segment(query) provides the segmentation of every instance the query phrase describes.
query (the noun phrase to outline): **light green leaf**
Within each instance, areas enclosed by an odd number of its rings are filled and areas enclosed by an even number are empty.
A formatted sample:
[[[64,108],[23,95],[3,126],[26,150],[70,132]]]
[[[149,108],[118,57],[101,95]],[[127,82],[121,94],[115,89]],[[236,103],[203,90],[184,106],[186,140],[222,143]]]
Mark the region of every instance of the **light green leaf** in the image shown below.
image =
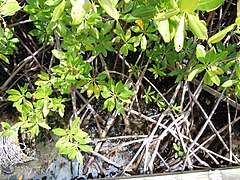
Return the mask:
[[[91,146],[87,145],[80,145],[79,147],[82,151],[87,152],[91,152],[93,150]]]
[[[178,26],[174,39],[175,50],[178,52],[182,50],[184,42],[184,38],[185,22],[184,23],[185,19],[185,15],[183,14],[179,23]]]
[[[237,80],[228,80],[221,85],[223,87],[230,87],[236,83],[237,83]]]
[[[90,0],[76,0],[72,5],[71,15],[73,22],[72,20],[72,25],[77,25],[81,23],[86,14],[90,10],[91,4],[89,1]]]
[[[4,55],[0,53],[0,59],[1,59],[8,64],[10,63],[7,57]]]
[[[114,4],[116,4],[111,0],[98,0],[99,3],[106,12],[106,13],[117,21],[118,20],[120,15],[116,8]]]
[[[64,52],[60,50],[54,49],[53,48],[52,52],[55,57],[60,60],[63,59],[67,58],[66,57]]]
[[[224,0],[200,0],[198,4],[198,8],[196,8],[202,11],[212,11],[216,9],[221,6],[224,2]]]
[[[169,20],[167,19],[165,20],[159,21],[155,21],[155,23],[157,26],[157,28],[159,32],[163,38],[164,42],[169,43],[171,39],[170,31],[169,26]]]
[[[192,81],[195,76],[200,73],[205,69],[205,66],[203,64],[199,64],[197,65],[196,65],[194,69],[189,73],[188,78],[187,80],[190,81]]]
[[[198,44],[196,50],[196,54],[197,58],[203,57],[204,58],[206,54],[205,47],[202,45]]]
[[[47,2],[46,0],[44,4],[48,5],[49,6],[54,6],[58,5],[61,1],[62,0],[47,0]]]
[[[191,14],[187,13],[188,17],[189,26],[191,31],[192,31],[194,35],[200,39],[206,39],[208,38],[206,25],[201,22],[198,17],[195,16]]]
[[[52,128],[50,127],[44,122],[45,123],[39,123],[37,124],[43,128],[48,129],[48,130]]]
[[[190,13],[194,12],[197,8],[198,6],[199,0],[190,0],[192,1],[186,0],[179,0],[179,6],[182,12],[186,12]]]
[[[21,94],[18,90],[12,89],[10,89],[6,91],[8,94],[21,96]]]
[[[59,136],[63,136],[67,135],[64,129],[58,128],[56,128],[52,130],[55,135]],[[60,139],[59,138],[59,140],[60,140]]]
[[[0,14],[6,16],[10,16],[14,15],[16,11],[20,10],[21,8],[16,0],[6,0],[2,6],[0,8]]]
[[[53,22],[57,21],[61,15],[63,13],[65,8],[66,2],[67,1],[63,0],[57,7],[56,6],[53,12],[52,19]]]
[[[220,80],[217,74],[212,71],[213,70],[208,69],[207,72],[207,73],[209,76],[211,81],[218,86],[220,85]]]
[[[216,43],[220,41],[225,37],[227,33],[231,31],[235,28],[236,24],[233,24],[225,28],[219,32],[215,34],[211,37],[208,39],[208,43],[211,44],[212,44]]]
[[[145,35],[143,35],[141,39],[141,48],[142,50],[146,50],[147,44],[147,40]]]

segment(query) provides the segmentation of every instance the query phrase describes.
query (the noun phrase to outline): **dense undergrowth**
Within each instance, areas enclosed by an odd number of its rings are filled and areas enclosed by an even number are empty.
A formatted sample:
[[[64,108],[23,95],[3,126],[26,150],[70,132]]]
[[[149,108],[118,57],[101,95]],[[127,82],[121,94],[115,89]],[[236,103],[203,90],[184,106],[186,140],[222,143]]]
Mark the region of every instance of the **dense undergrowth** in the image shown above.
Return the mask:
[[[240,16],[240,2],[235,1],[211,0],[195,0],[191,1],[183,0],[78,0],[7,0],[1,2],[0,11],[1,17],[0,38],[1,106],[3,110],[7,107],[12,106],[19,112],[19,122],[12,124],[1,122],[3,130],[1,136],[17,135],[18,131],[29,131],[33,137],[38,135],[45,129],[52,132],[59,137],[56,146],[61,154],[66,154],[70,160],[75,158],[83,164],[83,152],[89,152],[96,156],[100,157],[102,143],[106,140],[110,129],[118,123],[123,124],[122,134],[133,143],[141,143],[140,147],[134,150],[134,155],[129,163],[125,165],[119,165],[108,159],[109,154],[105,154],[105,161],[129,172],[142,167],[144,173],[149,172],[160,172],[173,169],[179,166],[182,170],[197,167],[208,167],[227,163],[239,164],[238,158],[232,151],[232,144],[231,129],[238,120],[240,89],[240,56],[239,52]],[[58,127],[56,123],[52,123],[50,116],[55,116],[57,112],[62,118],[65,114],[65,107],[70,105],[72,115],[68,122],[65,126]],[[212,119],[218,106],[226,106],[227,121],[220,127],[216,127]],[[96,137],[89,137],[88,132],[82,130],[90,120],[94,122],[98,131]],[[212,102],[208,103],[200,100],[202,91],[209,93],[203,96],[214,96]],[[147,127],[141,126],[141,131],[137,131],[133,125],[138,119],[147,124]],[[222,151],[218,153],[219,148],[211,149],[209,145],[216,139],[220,142]],[[157,109],[153,116],[143,112],[143,107],[149,108],[153,107]],[[97,137],[98,141],[94,145],[90,143]],[[206,104],[212,104],[211,111]],[[234,108],[235,115],[229,111]],[[226,104],[219,104],[224,100]],[[224,142],[227,137],[229,141]],[[88,164],[92,161],[90,157]]]

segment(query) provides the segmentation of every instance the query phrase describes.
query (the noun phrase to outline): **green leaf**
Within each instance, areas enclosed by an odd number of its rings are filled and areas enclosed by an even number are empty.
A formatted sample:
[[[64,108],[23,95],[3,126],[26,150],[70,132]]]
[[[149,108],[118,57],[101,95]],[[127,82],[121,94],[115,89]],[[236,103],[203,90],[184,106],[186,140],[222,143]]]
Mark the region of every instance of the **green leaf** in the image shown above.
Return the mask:
[[[39,123],[37,124],[43,128],[50,130],[52,128],[50,127],[44,122],[45,123]]]
[[[235,28],[236,24],[233,24],[225,28],[219,32],[215,34],[211,37],[208,39],[208,43],[211,44],[212,44],[216,43],[220,41],[225,37],[227,33],[231,31]]]
[[[16,0],[6,0],[2,6],[1,4],[0,10],[0,14],[6,16],[11,16],[15,14],[15,12],[16,12],[21,9],[21,8]]]
[[[62,0],[47,0],[47,2],[46,0],[44,4],[48,5],[49,6],[54,6],[58,5],[61,1]]]
[[[106,99],[112,96],[112,95],[111,91],[107,90],[105,91],[104,91],[101,93],[102,97]]]
[[[166,12],[161,12],[156,14],[154,18],[154,21],[158,21],[158,22],[166,20],[173,16],[177,15],[180,11],[179,7],[178,9],[170,9]]]
[[[187,13],[188,17],[189,26],[191,31],[192,31],[194,35],[200,39],[206,39],[208,38],[206,25],[201,22],[198,17],[195,16],[191,14]]]
[[[1,122],[2,127],[8,130],[12,129],[11,128],[11,126],[6,122]]]
[[[211,81],[218,86],[220,85],[220,80],[217,74],[212,71],[213,70],[208,69],[207,72],[209,76]]]
[[[224,2],[224,0],[199,0],[198,8],[196,8],[202,11],[212,11],[216,9],[221,6]]]
[[[76,0],[72,5],[71,15],[73,22],[72,20],[72,25],[77,25],[81,23],[86,14],[87,13],[89,12],[91,5],[89,1],[90,0]]]
[[[8,94],[14,95],[21,96],[21,94],[18,90],[12,89],[10,89],[6,91]]]
[[[173,143],[173,147],[176,151],[180,151],[180,146],[179,146],[175,143]]]
[[[125,113],[123,106],[120,102],[116,100],[116,108],[124,117]]]
[[[237,83],[237,80],[228,80],[221,85],[223,87],[230,87]]]
[[[197,9],[199,1],[200,0],[191,0],[189,3],[189,0],[179,0],[179,7],[183,13],[184,12],[192,13]]]
[[[76,118],[72,123],[71,125],[71,129],[74,128],[76,128],[80,123],[80,118]]]
[[[182,50],[184,42],[184,38],[185,22],[184,23],[185,19],[185,15],[183,14],[179,23],[178,26],[174,39],[174,42],[175,50],[178,52]]]
[[[81,166],[83,163],[83,157],[80,151],[77,151],[77,155],[76,156],[77,160]]]
[[[155,20],[155,23],[159,32],[163,38],[163,39],[165,43],[169,43],[171,39],[170,31],[169,26],[169,20],[167,19],[165,20],[159,21]]]
[[[55,8],[53,12],[52,19],[53,23],[54,22],[58,20],[64,11],[66,3],[66,1],[64,0],[56,7]]]
[[[54,134],[56,134],[58,136],[63,136],[67,135],[65,130],[60,128],[56,128],[52,130]]]
[[[71,149],[68,154],[68,158],[72,160],[73,159],[77,156],[77,154],[78,150],[75,148],[71,148]]]
[[[0,53],[0,59],[1,59],[8,64],[10,63],[7,57],[4,55]]]
[[[151,18],[154,17],[155,14],[157,10],[156,9],[154,6],[140,6],[140,7],[134,10],[133,9],[132,15],[136,17],[140,17],[145,18],[143,17],[147,18]]]
[[[91,146],[87,145],[79,145],[79,147],[82,151],[87,152],[91,152],[93,150]]]
[[[98,0],[99,3],[106,12],[106,13],[117,21],[118,20],[120,15],[116,8],[114,4],[116,4],[111,0]]]
[[[195,66],[193,70],[189,73],[187,80],[190,81],[192,81],[195,76],[200,73],[205,69],[205,66],[203,64],[199,64]]]
[[[201,58],[200,57],[204,58],[206,55],[205,47],[202,45],[198,44],[196,50],[196,54],[197,58]]]
[[[62,59],[66,59],[65,53],[62,51],[60,50],[54,49],[53,48],[52,53],[57,59],[61,60]]]
[[[147,44],[147,40],[145,35],[143,35],[141,39],[141,48],[143,51],[146,50]]]

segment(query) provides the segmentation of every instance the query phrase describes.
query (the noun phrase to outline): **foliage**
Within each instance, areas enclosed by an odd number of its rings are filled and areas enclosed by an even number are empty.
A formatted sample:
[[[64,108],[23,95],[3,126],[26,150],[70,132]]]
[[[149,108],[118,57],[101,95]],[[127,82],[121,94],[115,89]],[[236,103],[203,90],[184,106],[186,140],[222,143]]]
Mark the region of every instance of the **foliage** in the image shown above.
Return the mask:
[[[186,157],[186,155],[182,149],[183,148],[175,143],[173,143],[173,147],[176,152],[175,151],[174,157],[176,158],[181,157],[182,158]]]
[[[233,36],[240,33],[240,22],[239,17],[231,24],[209,38],[206,22],[202,20],[205,12],[213,11],[223,4],[224,0],[194,0],[190,3],[186,0],[164,0],[160,1],[150,0],[100,0],[96,1],[84,0],[26,0],[25,11],[35,26],[28,34],[38,39],[39,44],[50,45],[54,48],[50,51],[57,60],[49,70],[38,73],[38,79],[34,84],[32,91],[28,91],[28,85],[18,86],[18,89],[8,89],[8,100],[13,102],[13,106],[21,113],[20,122],[12,126],[6,124],[2,124],[9,132],[20,127],[21,131],[28,130],[34,136],[39,134],[41,127],[48,130],[52,129],[45,119],[53,112],[57,112],[63,118],[65,110],[65,105],[69,100],[69,95],[76,90],[82,94],[86,93],[87,98],[93,97],[104,100],[103,108],[111,112],[116,109],[121,115],[125,115],[124,107],[131,102],[131,98],[135,95],[131,83],[125,83],[116,76],[112,76],[105,63],[113,63],[112,57],[116,54],[124,59],[134,53],[145,53],[149,60],[148,72],[156,81],[163,77],[172,76],[176,77],[176,82],[183,80],[191,81],[203,76],[205,85],[216,86],[220,90],[224,87],[233,90],[235,94],[240,95],[240,73],[239,54],[234,53],[237,45],[233,44],[226,47],[220,42],[230,31]],[[91,152],[91,147],[87,144],[91,141],[87,133],[78,128],[81,120],[77,118],[67,130],[57,128],[52,130],[56,135],[61,137],[56,145],[61,154],[67,154],[70,159],[76,157],[81,164],[83,159],[81,152]],[[0,30],[0,58],[7,63],[10,63],[6,55],[12,54],[16,48],[17,39],[13,35],[12,29],[8,28],[4,20],[5,16],[10,16],[19,11],[20,7],[16,0],[1,1],[0,11],[3,21]],[[147,104],[156,103],[160,110],[166,109],[166,102],[149,85],[142,97]],[[130,73],[142,73],[143,67],[131,61]],[[94,71],[93,59],[100,57],[101,61],[100,66],[105,70]],[[173,144],[178,156],[184,156],[179,146]],[[180,111],[181,107],[174,105],[171,109],[175,112]],[[231,72],[235,72],[232,80],[227,80]],[[233,57],[235,60],[225,60]]]
[[[88,133],[85,132],[78,128],[78,126],[80,123],[80,119],[78,118],[74,120],[70,127],[70,129],[63,129],[59,128],[53,129],[54,134],[61,137],[57,142],[56,145],[57,148],[59,148],[59,153],[62,154],[67,154],[69,159],[73,159],[76,157],[79,163],[82,164],[83,164],[83,157],[81,153],[81,151],[86,152],[90,152],[92,151],[92,147],[88,145],[87,144],[91,142],[91,140],[88,136]]]

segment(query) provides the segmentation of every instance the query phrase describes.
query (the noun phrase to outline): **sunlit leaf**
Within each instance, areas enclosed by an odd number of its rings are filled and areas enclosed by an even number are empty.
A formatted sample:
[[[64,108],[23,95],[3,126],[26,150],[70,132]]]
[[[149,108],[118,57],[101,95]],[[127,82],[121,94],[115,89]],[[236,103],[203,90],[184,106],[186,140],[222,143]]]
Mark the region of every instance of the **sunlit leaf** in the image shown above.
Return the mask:
[[[220,41],[225,37],[227,33],[231,31],[235,28],[236,24],[233,24],[225,28],[219,32],[215,34],[208,39],[208,43],[211,44],[212,44],[216,43]]]
[[[65,136],[66,134],[65,130],[60,128],[56,128],[52,130],[54,134],[56,134],[58,136]]]
[[[99,3],[109,16],[110,16],[116,20],[118,20],[120,15],[115,6],[115,3],[111,0],[98,0]]]
[[[171,39],[170,31],[169,26],[169,20],[167,19],[165,20],[159,21],[155,20],[155,25],[156,23],[159,32],[163,38],[164,42],[169,43]]]
[[[91,5],[89,1],[90,0],[76,0],[72,5],[71,16],[73,21],[72,22],[73,25],[76,25],[81,23],[83,18],[84,18],[86,14],[90,9]]]
[[[1,59],[8,64],[10,63],[7,57],[4,55],[0,53],[0,59]]]
[[[189,26],[191,31],[192,31],[194,35],[200,39],[206,39],[208,38],[206,25],[201,22],[198,17],[195,16],[191,14],[187,13],[188,17]]]
[[[179,23],[178,26],[174,39],[175,50],[178,52],[182,50],[184,42],[184,38],[185,22],[184,23],[185,19],[185,15],[183,14]]]
[[[53,12],[52,19],[53,23],[55,21],[57,21],[64,11],[66,3],[66,1],[64,0],[57,6],[56,6]]]
[[[228,80],[221,85],[223,87],[230,87],[238,82],[236,81],[238,80]]]
[[[198,9],[202,11],[212,11],[216,9],[221,6],[224,2],[224,0],[199,0],[198,6],[197,10]]]
[[[7,1],[3,1],[3,5],[1,5],[0,10],[0,14],[6,16],[10,16],[14,15],[16,11],[20,10],[21,8],[16,0],[5,0]]]
[[[161,21],[166,20],[173,16],[177,15],[180,11],[179,7],[178,9],[171,9],[166,12],[160,12],[155,15],[154,20],[157,21]]]
[[[179,6],[182,12],[186,12],[190,13],[194,12],[197,8],[198,6],[199,0],[191,0],[191,2],[188,1],[190,0],[179,0]]]
[[[199,64],[197,65],[196,65],[194,69],[189,73],[188,78],[187,80],[190,81],[192,81],[195,76],[200,73],[205,69],[205,66],[203,64]]]
[[[145,17],[149,18],[153,17],[157,10],[156,9],[154,6],[141,6],[137,8],[138,9],[133,10],[132,15],[136,17],[140,17],[145,18],[143,17],[147,18]]]

